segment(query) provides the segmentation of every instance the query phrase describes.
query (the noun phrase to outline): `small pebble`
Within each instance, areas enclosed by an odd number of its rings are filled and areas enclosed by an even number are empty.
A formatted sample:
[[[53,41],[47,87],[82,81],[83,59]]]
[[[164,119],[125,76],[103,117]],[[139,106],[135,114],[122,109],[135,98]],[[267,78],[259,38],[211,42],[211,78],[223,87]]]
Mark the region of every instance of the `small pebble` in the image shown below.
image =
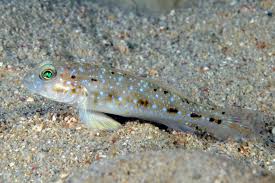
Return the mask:
[[[272,133],[275,137],[275,127],[274,128],[273,126]]]
[[[199,68],[199,71],[203,73],[204,72],[206,72],[210,70],[211,69],[207,66],[203,66]]]
[[[124,42],[126,41],[121,40],[116,46],[116,47],[120,53],[125,54],[129,53],[129,49],[126,43]]]
[[[7,65],[6,67],[9,71],[10,70],[13,68],[11,65]]]
[[[39,125],[35,125],[33,128],[34,131],[37,132],[41,132],[45,127],[45,125],[43,124],[37,124]]]
[[[8,165],[11,167],[12,167],[16,164],[13,162],[12,162]]]
[[[28,102],[34,102],[34,99],[31,97],[29,97],[25,100]]]
[[[55,113],[52,117],[52,122],[55,122],[56,121],[56,117]]]
[[[230,159],[236,159],[237,165],[229,163],[229,168],[238,174],[239,160],[262,167],[273,172],[275,161],[269,149],[253,142],[249,149],[242,148],[240,153],[236,150],[238,142],[221,142],[188,133],[160,129],[156,126],[132,122],[113,132],[89,129],[85,124],[79,124],[75,108],[45,100],[38,100],[32,95],[26,95],[26,90],[18,87],[17,81],[36,64],[49,57],[59,60],[77,60],[81,57],[81,62],[113,62],[118,67],[152,77],[160,76],[164,82],[171,81],[179,91],[198,101],[201,87],[204,92],[210,91],[207,100],[220,106],[233,104],[246,108],[262,108],[269,112],[275,111],[275,104],[273,96],[275,85],[268,85],[268,81],[275,72],[275,67],[272,59],[275,55],[270,36],[266,31],[275,27],[272,23],[274,0],[264,0],[260,2],[248,2],[239,15],[235,13],[244,3],[237,0],[215,7],[210,2],[190,8],[171,10],[170,14],[153,18],[140,15],[136,16],[134,10],[131,15],[118,12],[113,8],[114,12],[109,11],[102,6],[86,3],[83,10],[79,6],[67,7],[67,3],[47,3],[33,0],[27,1],[14,0],[7,3],[0,3],[0,32],[1,38],[0,51],[0,88],[2,100],[0,104],[1,176],[5,178],[2,182],[14,182],[19,180],[23,182],[52,182],[57,179],[63,183],[77,171],[84,169],[91,170],[89,164],[96,163],[96,159],[110,159],[135,153],[137,163],[142,162],[149,172],[143,172],[138,164],[131,164],[133,159],[129,160],[131,171],[124,178],[128,165],[119,163],[115,169],[123,168],[110,176],[103,166],[100,177],[119,180],[130,177],[132,182],[139,181],[131,177],[135,174],[142,178],[152,175],[162,175],[164,168],[173,168],[175,164],[153,167],[160,162],[184,159],[188,154],[181,155],[188,150],[193,150],[189,157],[191,168],[195,172],[178,171],[172,179],[193,177],[200,182],[209,176],[211,182],[221,182],[235,178],[234,174],[228,173],[221,161],[217,165],[218,171],[209,164],[205,153],[196,153],[196,151],[208,151],[228,158],[221,160],[226,162]],[[184,160],[174,170],[184,170]],[[142,157],[141,151],[157,151]],[[167,4],[184,0],[167,1],[153,0]],[[275,139],[275,127],[271,126],[272,136],[270,140]],[[176,150],[182,150],[176,159]],[[91,10],[97,17],[89,16]],[[167,150],[172,150],[171,153],[161,154]],[[237,24],[243,25],[241,29],[235,26]],[[41,17],[46,20],[41,25]],[[212,37],[208,37],[208,33],[214,33]],[[148,162],[156,158],[152,165]],[[242,170],[242,178],[247,176]],[[250,167],[247,171],[251,172],[254,168]],[[146,1],[134,1],[141,4]],[[64,43],[67,48],[63,53]],[[209,169],[210,173],[202,171]],[[110,135],[114,136],[110,142]],[[94,36],[91,32],[96,31]],[[241,91],[246,91],[244,95]],[[216,173],[217,177],[212,176]]]
[[[60,174],[60,178],[63,179],[67,178],[69,174],[64,172]]]

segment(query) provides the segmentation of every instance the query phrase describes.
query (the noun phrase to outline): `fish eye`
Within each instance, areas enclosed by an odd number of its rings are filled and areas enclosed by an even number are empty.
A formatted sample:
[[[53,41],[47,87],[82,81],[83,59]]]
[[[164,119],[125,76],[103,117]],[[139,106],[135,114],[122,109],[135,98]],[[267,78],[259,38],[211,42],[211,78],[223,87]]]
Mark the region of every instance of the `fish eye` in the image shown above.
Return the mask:
[[[39,75],[40,78],[44,80],[49,80],[55,77],[57,73],[55,67],[53,65],[49,64],[42,66],[42,70]]]

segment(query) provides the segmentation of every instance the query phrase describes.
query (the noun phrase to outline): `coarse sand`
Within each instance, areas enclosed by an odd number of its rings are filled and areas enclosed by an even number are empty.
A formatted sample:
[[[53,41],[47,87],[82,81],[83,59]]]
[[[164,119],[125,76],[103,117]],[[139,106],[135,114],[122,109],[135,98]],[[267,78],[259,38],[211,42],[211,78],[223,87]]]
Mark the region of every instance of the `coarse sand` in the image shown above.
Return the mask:
[[[157,8],[154,3],[163,1],[151,0],[152,4],[143,9],[143,3],[120,8],[113,3],[98,4],[92,1],[38,0],[1,0],[0,5],[0,182],[160,182],[266,182],[274,182],[275,166],[274,144],[275,124],[274,118],[275,113],[275,2],[271,0],[253,1],[237,0],[197,0],[185,5],[185,1],[175,1],[171,5],[159,4]],[[149,78],[159,80],[180,91],[191,100],[201,103],[225,107],[230,106],[256,110],[271,117],[266,123],[266,138],[261,142],[251,140],[240,142],[230,140],[222,142],[207,135],[194,135],[158,127],[153,124],[130,120],[116,131],[95,131],[88,129],[80,123],[76,109],[72,106],[55,102],[29,92],[21,83],[26,73],[31,71],[34,65],[52,59],[62,62],[74,61],[105,64]],[[154,13],[149,12],[152,8]]]

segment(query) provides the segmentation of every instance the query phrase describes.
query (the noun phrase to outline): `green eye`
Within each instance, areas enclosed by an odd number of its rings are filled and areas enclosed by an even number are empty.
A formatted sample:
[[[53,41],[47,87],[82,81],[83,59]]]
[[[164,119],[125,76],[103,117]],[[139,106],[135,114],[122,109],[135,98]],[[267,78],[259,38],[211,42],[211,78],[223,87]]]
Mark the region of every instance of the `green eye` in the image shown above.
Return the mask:
[[[52,65],[48,64],[43,66],[42,67],[42,71],[39,76],[40,76],[41,79],[45,80],[49,80],[55,77],[56,75],[56,70]]]

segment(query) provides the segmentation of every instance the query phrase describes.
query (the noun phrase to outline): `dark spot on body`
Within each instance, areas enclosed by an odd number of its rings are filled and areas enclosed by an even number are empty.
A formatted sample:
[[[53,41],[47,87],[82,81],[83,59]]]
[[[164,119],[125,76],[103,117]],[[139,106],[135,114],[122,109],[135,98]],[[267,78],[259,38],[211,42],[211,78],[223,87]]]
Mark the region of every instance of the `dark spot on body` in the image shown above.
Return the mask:
[[[165,90],[164,89],[163,93],[166,94],[169,92]]]
[[[108,99],[111,100],[112,100],[113,96],[113,95],[109,93],[108,95]]]
[[[99,93],[97,92],[95,92],[91,94],[95,95],[94,96],[94,104],[97,104],[98,103],[98,99]]]
[[[65,93],[66,91],[62,88],[58,87],[54,87],[54,91],[58,92],[59,93]]]
[[[75,79],[77,77],[75,75],[71,75],[71,79]]]
[[[225,113],[226,112],[222,112],[223,116]]]
[[[155,88],[154,91],[155,92],[158,90]]]
[[[114,74],[114,71],[112,71],[111,74]]]
[[[178,111],[178,109],[174,108],[170,107],[172,108],[168,108],[167,111],[170,113],[177,113]]]
[[[201,118],[202,116],[198,114],[194,113],[192,113],[191,112],[190,117],[195,118]]]
[[[91,78],[91,81],[95,82],[99,81],[97,79],[93,78]]]
[[[219,118],[216,122],[217,124],[221,124],[222,122],[221,118],[220,120]]]
[[[220,119],[212,118],[212,117],[208,120],[211,122],[213,122],[217,124],[221,124],[222,122],[222,120]]]
[[[138,102],[138,104],[143,106],[146,107],[147,107],[149,103],[148,100],[139,99]]]
[[[76,88],[72,88],[71,91],[72,94],[75,94],[76,92]]]
[[[214,122],[215,119],[214,118],[210,118],[209,120],[210,122]]]

